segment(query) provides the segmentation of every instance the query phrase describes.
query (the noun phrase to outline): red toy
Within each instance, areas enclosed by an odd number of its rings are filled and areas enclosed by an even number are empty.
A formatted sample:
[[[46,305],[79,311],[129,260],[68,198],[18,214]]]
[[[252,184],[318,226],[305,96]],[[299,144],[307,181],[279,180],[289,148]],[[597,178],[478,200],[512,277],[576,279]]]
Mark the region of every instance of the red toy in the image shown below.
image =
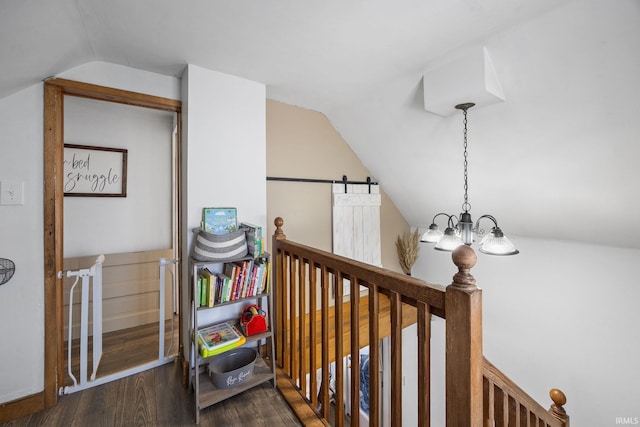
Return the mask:
[[[244,330],[245,335],[249,336],[261,333],[267,331],[267,325],[266,312],[257,305],[253,304],[244,308],[241,319],[241,324]]]

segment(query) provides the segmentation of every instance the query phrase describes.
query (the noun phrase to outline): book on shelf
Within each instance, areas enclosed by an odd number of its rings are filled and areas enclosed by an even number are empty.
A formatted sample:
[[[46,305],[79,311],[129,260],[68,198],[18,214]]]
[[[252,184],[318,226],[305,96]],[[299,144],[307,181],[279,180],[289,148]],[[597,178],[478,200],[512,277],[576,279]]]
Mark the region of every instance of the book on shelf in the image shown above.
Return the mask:
[[[240,295],[243,298],[250,296],[249,293],[251,281],[252,274],[254,266],[254,259],[245,261],[244,265],[245,273],[243,279],[241,288]]]
[[[202,344],[203,348],[211,351],[236,343],[241,340],[243,335],[240,333],[234,325],[228,322],[225,322],[198,329],[197,333],[197,337]]]
[[[260,267],[260,266],[257,262],[252,268],[250,280],[247,286],[247,296],[255,296],[256,294],[256,281],[259,273]]]
[[[240,340],[236,342],[211,350],[208,349],[202,345],[202,341],[198,338],[198,349],[200,353],[203,357],[209,357],[220,354],[237,347],[244,345],[246,343],[246,339],[243,335]]]
[[[200,275],[198,275],[197,280],[197,284],[194,297],[194,300],[196,304],[196,307],[200,307],[200,298],[202,287],[202,279]]]
[[[219,273],[214,273],[213,276],[214,285],[213,290],[213,306],[222,302],[220,298],[221,288],[223,283]]]
[[[205,267],[200,270],[198,274],[195,299],[198,308],[206,308],[238,299],[254,297],[268,291],[268,282],[270,263],[262,258],[238,260],[224,263],[219,273],[215,273]]]
[[[216,289],[215,304],[227,302],[227,290],[230,281],[229,277],[222,273],[214,275],[216,276]]]
[[[231,297],[231,293],[233,286],[233,279],[227,276],[225,276],[225,285],[224,298],[224,302],[230,301]]]
[[[215,276],[209,269],[205,268],[199,272],[199,285],[200,289],[199,294],[200,297],[199,302],[199,307],[213,307],[215,303],[215,294],[217,285]]]
[[[243,222],[240,225],[240,229],[245,230],[246,237],[248,250],[248,254],[256,258],[261,257],[264,253],[262,230],[262,227],[249,223]]]
[[[247,296],[254,296],[258,295],[262,293],[261,284],[265,269],[265,263],[260,260],[256,260],[255,264],[253,265],[251,279],[248,285]]]
[[[206,294],[208,285],[206,276],[204,274],[204,270],[201,270],[198,275],[199,283],[200,281],[200,286],[198,298],[198,306],[201,307],[206,307],[207,298]]]
[[[233,263],[236,267],[236,272],[235,281],[231,297],[231,301],[237,299],[237,297],[242,279],[243,269],[243,263],[239,261]]]
[[[271,263],[267,263],[265,266],[265,274],[264,274],[261,286],[262,292],[260,293],[268,293],[270,290],[269,286],[270,282],[271,267]]]
[[[226,292],[225,301],[229,301],[233,299],[232,297],[234,294],[239,272],[236,263],[226,263],[223,269],[224,273],[229,279],[229,285]]]
[[[232,207],[224,207],[220,208],[212,207],[210,208],[203,208],[202,223],[202,229],[209,233],[220,235],[229,233],[238,230],[237,217],[237,209]]]
[[[203,339],[199,335],[197,338],[197,344],[199,353],[204,357],[210,357],[227,351],[240,346],[244,345],[246,342],[246,337],[237,329],[235,325],[230,325],[232,328],[240,337],[238,340],[232,342],[226,343],[215,348],[211,349],[204,343]]]
[[[204,291],[203,299],[204,307],[213,307],[215,302],[215,294],[216,280],[215,275],[210,272],[207,268],[202,270]]]

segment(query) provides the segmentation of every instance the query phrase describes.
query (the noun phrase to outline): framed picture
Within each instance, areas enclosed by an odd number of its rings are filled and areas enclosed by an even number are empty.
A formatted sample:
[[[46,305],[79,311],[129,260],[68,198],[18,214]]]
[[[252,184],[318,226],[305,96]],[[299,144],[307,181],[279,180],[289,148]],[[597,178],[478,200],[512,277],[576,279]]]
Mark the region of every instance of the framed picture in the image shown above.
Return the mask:
[[[87,197],[126,197],[127,175],[127,150],[114,148],[89,146],[70,144],[64,144],[64,159],[63,182],[64,196]]]

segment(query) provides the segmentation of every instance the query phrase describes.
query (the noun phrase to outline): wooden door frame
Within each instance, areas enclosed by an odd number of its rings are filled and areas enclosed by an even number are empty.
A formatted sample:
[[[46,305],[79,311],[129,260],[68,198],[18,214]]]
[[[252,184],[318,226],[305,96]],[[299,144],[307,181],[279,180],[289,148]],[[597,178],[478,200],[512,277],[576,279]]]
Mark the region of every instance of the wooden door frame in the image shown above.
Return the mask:
[[[181,132],[181,101],[69,80],[56,78],[44,81],[44,247],[44,397],[43,408],[32,408],[36,411],[57,405],[58,391],[64,381],[63,300],[62,278],[58,278],[58,272],[63,270],[63,170],[64,120],[64,96],[67,95],[173,112],[177,113],[178,139],[178,148],[176,165],[178,182],[174,183],[177,193],[178,213],[177,224],[181,224],[180,170]],[[181,237],[178,233],[177,253],[181,254]],[[182,332],[182,310],[180,310],[179,323],[179,336]],[[179,339],[180,344],[179,357],[183,356],[182,340],[181,335]],[[179,263],[177,277],[181,278]],[[181,292],[178,294],[181,308]]]

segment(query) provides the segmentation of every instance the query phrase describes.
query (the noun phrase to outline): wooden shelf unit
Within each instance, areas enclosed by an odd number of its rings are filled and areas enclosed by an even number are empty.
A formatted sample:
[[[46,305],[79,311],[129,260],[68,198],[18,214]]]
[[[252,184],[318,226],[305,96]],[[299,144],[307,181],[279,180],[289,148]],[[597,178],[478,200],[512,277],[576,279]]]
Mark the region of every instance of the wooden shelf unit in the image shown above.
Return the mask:
[[[191,296],[192,318],[190,335],[190,361],[192,365],[190,369],[190,384],[194,389],[195,417],[196,423],[199,423],[200,410],[234,396],[260,384],[271,381],[273,386],[276,387],[276,372],[272,357],[275,353],[273,328],[273,305],[271,283],[267,284],[268,292],[249,297],[240,298],[217,304],[212,307],[199,307],[196,299],[198,275],[201,269],[210,266],[253,259],[250,257],[244,257],[223,262],[199,261],[190,258],[192,287]],[[255,347],[258,354],[254,367],[253,374],[248,380],[231,388],[219,389],[212,383],[205,369],[206,365],[214,359],[217,355],[206,357],[200,355],[195,337],[195,331],[209,325],[199,324],[198,317],[204,312],[243,303],[254,303],[265,310],[267,314],[267,321],[269,329],[265,332],[245,337],[247,341],[241,346],[246,347]],[[258,258],[267,264],[270,262],[268,253]],[[240,331],[239,319],[226,320],[236,325]]]

